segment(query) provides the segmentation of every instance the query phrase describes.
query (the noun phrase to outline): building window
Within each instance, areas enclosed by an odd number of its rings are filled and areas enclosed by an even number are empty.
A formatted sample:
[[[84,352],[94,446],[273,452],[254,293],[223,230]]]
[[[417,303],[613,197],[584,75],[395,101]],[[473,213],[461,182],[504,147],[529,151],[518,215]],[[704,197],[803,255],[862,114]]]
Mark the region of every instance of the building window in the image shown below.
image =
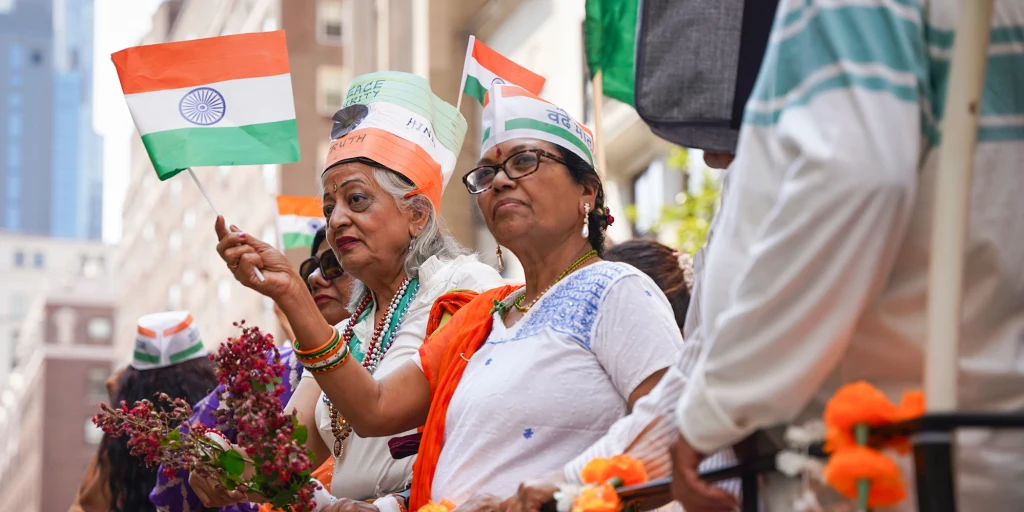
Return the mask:
[[[321,44],[328,45],[341,45],[343,32],[342,21],[343,16],[341,2],[336,0],[320,0],[317,5],[317,14],[318,40]]]
[[[28,307],[28,301],[25,295],[21,293],[14,293],[10,295],[9,311],[10,316],[17,319],[20,318],[26,314]]]
[[[183,224],[186,229],[191,229],[195,227],[196,223],[196,214],[194,210],[190,208],[185,211],[183,215]]]
[[[45,257],[43,253],[36,252],[33,257],[33,266],[36,268],[43,268],[45,264]]]
[[[104,401],[108,399],[108,391],[106,387],[106,382],[110,375],[109,369],[100,367],[94,367],[88,369],[86,373],[86,389],[89,402]]]
[[[20,168],[22,163],[20,150],[20,146],[13,141],[9,141],[7,155],[7,163],[10,168]]]
[[[328,155],[330,147],[330,141],[321,140],[318,145],[317,160],[314,164],[315,171],[319,175],[326,165]]]
[[[10,230],[15,230],[20,229],[20,211],[16,204],[8,204],[7,208],[6,217],[6,228]]]
[[[11,92],[8,96],[8,103],[11,108],[19,108],[22,104],[22,94],[15,92]]]
[[[87,255],[81,255],[81,271],[83,276],[87,278],[93,278],[99,275],[101,270],[102,270],[100,264],[93,258]]]
[[[168,238],[168,247],[173,251],[177,251],[181,248],[182,238],[181,234],[177,229],[171,232]]]
[[[264,164],[261,169],[262,176],[267,193],[272,194],[278,194],[278,166],[273,164]]]
[[[10,113],[8,116],[8,136],[13,137],[20,136],[22,132],[22,119],[20,114],[16,113]]]
[[[90,319],[87,325],[87,333],[91,340],[96,341],[106,341],[110,339],[112,332],[112,324],[109,318],[99,317]]]
[[[345,90],[344,70],[339,66],[326,66],[319,66],[317,70],[317,103],[319,112],[324,115],[333,115],[336,110],[340,108],[343,102]]]
[[[41,50],[33,50],[31,54],[31,61],[33,66],[37,66],[41,64],[43,60],[43,56]]]
[[[104,433],[99,427],[94,424],[91,418],[87,418],[85,421],[84,430],[84,440],[89,445],[95,446],[99,445],[102,441]]]
[[[230,301],[231,297],[231,282],[223,278],[218,285],[218,299],[222,305],[226,304]]]
[[[22,69],[24,62],[24,56],[21,45],[15,43],[8,47],[8,67],[13,70]]]
[[[22,78],[20,72],[12,72],[8,79],[8,83],[10,87],[20,87],[22,84]]]
[[[24,266],[25,262],[25,256],[24,252],[19,250],[14,253],[14,267],[20,267]]]
[[[268,225],[263,228],[262,234],[262,239],[263,241],[272,245],[276,245],[275,238],[277,233],[274,225]]]
[[[168,309],[177,310],[181,308],[182,291],[181,286],[177,284],[172,284],[168,289],[168,295],[167,299],[168,305]]]

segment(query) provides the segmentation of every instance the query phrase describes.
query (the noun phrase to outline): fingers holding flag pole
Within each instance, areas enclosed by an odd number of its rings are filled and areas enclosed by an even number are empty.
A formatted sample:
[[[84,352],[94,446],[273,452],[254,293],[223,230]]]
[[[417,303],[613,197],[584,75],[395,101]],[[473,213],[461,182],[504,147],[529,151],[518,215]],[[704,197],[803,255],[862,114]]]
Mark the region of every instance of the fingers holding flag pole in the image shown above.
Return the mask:
[[[192,168],[188,166],[187,170],[189,174],[201,193],[218,217],[223,217],[212,201],[206,190],[198,179]],[[256,267],[253,267],[256,277],[262,282],[266,280],[260,269]],[[230,226],[229,229],[233,229]]]

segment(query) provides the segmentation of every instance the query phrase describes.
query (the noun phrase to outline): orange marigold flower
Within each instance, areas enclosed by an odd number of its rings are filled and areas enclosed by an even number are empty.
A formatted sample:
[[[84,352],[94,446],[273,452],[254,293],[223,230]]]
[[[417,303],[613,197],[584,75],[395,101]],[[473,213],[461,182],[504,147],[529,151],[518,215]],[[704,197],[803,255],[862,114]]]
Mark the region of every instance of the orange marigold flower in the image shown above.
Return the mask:
[[[853,446],[833,454],[824,470],[824,478],[836,491],[850,499],[856,499],[858,495],[858,480],[865,479],[871,482],[868,500],[868,507],[881,507],[897,504],[906,497],[905,486],[898,467],[894,461],[879,452],[863,446]]]
[[[431,501],[419,508],[417,512],[450,512],[456,508],[455,504],[449,500],[445,499],[438,503]]]
[[[616,477],[622,481],[621,485],[636,485],[648,482],[648,476],[642,462],[628,455],[621,454],[608,458],[596,458],[588,463],[581,472],[581,480],[586,484],[605,484]]]
[[[619,512],[621,505],[618,495],[613,486],[606,484],[593,487],[587,487],[583,488],[575,500],[572,512]]]

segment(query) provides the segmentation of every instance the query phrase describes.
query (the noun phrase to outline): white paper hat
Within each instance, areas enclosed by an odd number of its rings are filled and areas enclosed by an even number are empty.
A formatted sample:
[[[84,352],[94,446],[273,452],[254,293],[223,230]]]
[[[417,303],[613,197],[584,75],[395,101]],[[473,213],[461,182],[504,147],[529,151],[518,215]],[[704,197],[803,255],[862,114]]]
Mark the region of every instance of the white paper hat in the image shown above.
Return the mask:
[[[493,83],[488,94],[482,116],[482,127],[484,132],[481,154],[501,143],[518,138],[530,138],[542,140],[559,146],[574,153],[590,165],[594,166],[593,154],[594,150],[593,137],[589,129],[568,115],[565,110],[533,94],[517,85]]]
[[[188,311],[171,311],[144,315],[138,321],[137,335],[131,367],[140,370],[146,370],[167,367],[200,357],[205,357],[209,354],[204,348],[198,329],[193,324],[193,318]]]

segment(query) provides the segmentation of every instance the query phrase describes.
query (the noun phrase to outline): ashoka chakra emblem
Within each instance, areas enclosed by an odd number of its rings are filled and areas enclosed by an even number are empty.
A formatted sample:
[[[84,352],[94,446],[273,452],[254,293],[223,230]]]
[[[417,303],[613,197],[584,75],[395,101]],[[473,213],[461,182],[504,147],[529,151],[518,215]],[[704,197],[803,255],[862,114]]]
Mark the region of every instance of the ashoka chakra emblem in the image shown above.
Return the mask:
[[[226,104],[222,95],[217,91],[208,87],[199,87],[188,92],[179,102],[179,112],[186,120],[194,124],[203,126],[212,125],[222,120],[226,110]]]

